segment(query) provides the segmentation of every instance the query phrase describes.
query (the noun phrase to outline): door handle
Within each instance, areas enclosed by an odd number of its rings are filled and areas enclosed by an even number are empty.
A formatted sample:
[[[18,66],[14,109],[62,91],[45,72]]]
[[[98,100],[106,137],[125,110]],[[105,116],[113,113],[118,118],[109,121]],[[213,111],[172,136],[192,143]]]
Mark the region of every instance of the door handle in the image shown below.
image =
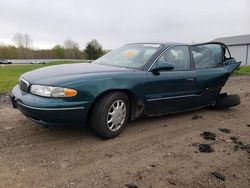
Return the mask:
[[[187,78],[186,81],[188,82],[192,82],[196,79],[192,78]]]

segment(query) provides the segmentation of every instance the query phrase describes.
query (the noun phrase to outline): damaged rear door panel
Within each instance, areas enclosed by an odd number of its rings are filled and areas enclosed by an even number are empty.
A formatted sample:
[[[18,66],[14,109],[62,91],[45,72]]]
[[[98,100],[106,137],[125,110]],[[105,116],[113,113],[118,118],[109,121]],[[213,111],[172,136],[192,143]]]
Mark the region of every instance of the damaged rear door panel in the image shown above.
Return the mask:
[[[197,93],[196,102],[198,106],[205,105],[213,102],[215,98],[219,95],[223,86],[224,86],[230,75],[235,69],[237,69],[241,62],[236,62],[234,58],[232,58],[226,46],[220,43],[206,43],[204,44],[200,44],[191,46],[192,55],[195,69],[196,71],[196,75]],[[230,57],[226,57],[226,51],[229,56]]]

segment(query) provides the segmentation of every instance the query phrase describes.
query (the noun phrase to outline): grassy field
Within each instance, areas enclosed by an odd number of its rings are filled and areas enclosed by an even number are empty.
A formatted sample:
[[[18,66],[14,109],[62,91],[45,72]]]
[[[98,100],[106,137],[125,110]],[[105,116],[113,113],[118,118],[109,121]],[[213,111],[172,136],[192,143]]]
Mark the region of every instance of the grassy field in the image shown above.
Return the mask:
[[[250,75],[250,66],[241,66],[239,69],[234,72],[234,75]]]
[[[80,63],[82,62],[70,61],[56,61],[48,64],[42,65],[44,64],[40,64],[20,65],[10,65],[0,66],[0,93],[4,93],[8,92],[17,84],[18,80],[18,79],[23,73],[36,69],[47,66],[62,64],[75,63]],[[250,75],[250,66],[241,66],[238,70],[234,72],[234,75],[238,76],[239,75]],[[83,60],[82,63],[84,62]]]
[[[0,93],[4,93],[8,92],[17,84],[18,80],[18,79],[23,73],[36,69],[48,66],[61,64],[78,63],[82,63],[85,61],[56,61],[46,64],[35,64],[17,65],[7,65],[1,66],[0,64]]]

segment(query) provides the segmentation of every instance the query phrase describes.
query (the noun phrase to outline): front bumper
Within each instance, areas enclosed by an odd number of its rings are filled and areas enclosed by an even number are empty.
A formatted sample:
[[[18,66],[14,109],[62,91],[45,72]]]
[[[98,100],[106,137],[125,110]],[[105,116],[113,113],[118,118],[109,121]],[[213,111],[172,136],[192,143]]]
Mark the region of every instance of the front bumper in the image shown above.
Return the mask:
[[[24,115],[33,121],[40,124],[47,125],[72,125],[79,124],[84,125],[86,120],[89,107],[90,106],[88,101],[72,101],[71,99],[55,98],[49,98],[37,96],[29,93],[23,93],[18,86],[15,86],[12,91],[10,95],[11,101],[14,108],[18,108]]]

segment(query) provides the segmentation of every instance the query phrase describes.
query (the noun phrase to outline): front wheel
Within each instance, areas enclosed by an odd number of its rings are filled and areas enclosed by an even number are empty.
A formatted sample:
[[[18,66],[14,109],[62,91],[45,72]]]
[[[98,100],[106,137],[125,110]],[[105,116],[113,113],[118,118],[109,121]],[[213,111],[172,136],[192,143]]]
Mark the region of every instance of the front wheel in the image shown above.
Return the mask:
[[[91,128],[100,136],[105,139],[112,138],[120,134],[124,128],[128,121],[129,113],[129,100],[125,93],[119,92],[113,92],[115,93],[110,93],[103,96],[94,104],[93,109],[91,113]]]

